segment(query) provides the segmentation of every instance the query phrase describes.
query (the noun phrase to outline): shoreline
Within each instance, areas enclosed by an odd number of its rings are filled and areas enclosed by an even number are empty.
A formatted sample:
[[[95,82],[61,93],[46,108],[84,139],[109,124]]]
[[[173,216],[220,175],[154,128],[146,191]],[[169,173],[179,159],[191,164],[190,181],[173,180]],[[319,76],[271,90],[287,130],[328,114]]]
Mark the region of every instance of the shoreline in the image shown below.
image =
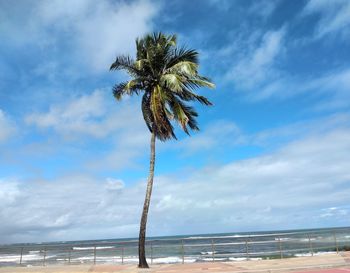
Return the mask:
[[[195,236],[184,238],[172,238],[147,241],[146,245],[148,253],[147,258],[150,264],[196,263],[207,262],[234,262],[254,259],[261,260],[287,258],[298,256],[309,256],[324,255],[330,252],[336,252],[350,249],[350,227],[349,229],[325,230],[313,230],[306,233],[302,230],[291,233],[258,233],[241,236],[237,234],[222,234],[222,236]],[[79,241],[48,244],[44,245],[40,244],[12,245],[0,248],[0,267],[23,265],[35,266],[46,265],[64,265],[68,264],[75,265],[110,264],[138,264],[137,241],[116,241],[110,240],[100,241],[92,240],[83,242]]]
[[[169,273],[192,272],[230,272],[300,272],[318,270],[313,272],[322,272],[323,269],[340,268],[341,272],[350,272],[350,252],[341,252],[338,254],[334,253],[317,256],[266,260],[258,260],[227,262],[213,262],[182,264],[159,264],[150,266],[150,269],[138,269],[135,264],[115,265],[111,264],[83,265],[50,265],[46,266],[14,267],[0,267],[0,273],[25,273],[29,272],[46,273],[67,273],[104,272],[152,272],[156,273],[167,272]]]

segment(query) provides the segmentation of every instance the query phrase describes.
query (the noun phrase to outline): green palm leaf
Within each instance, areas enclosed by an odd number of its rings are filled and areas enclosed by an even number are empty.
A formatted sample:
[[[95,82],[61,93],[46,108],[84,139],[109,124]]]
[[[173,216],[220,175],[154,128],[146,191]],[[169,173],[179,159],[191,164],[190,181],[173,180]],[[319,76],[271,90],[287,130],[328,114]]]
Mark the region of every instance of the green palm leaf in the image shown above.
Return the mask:
[[[145,122],[150,131],[155,133],[157,138],[164,141],[170,138],[175,138],[174,130],[171,121],[176,121],[180,124],[182,129],[188,134],[190,129],[199,130],[195,120],[197,114],[191,106],[185,104],[184,102],[197,101],[205,105],[212,105],[210,101],[203,96],[197,95],[194,91],[201,87],[212,88],[216,87],[209,78],[199,75],[198,71],[199,67],[198,52],[192,49],[188,49],[184,47],[177,47],[177,37],[174,35],[165,35],[161,33],[153,33],[136,40],[136,46],[137,52],[135,60],[128,56],[118,56],[110,68],[112,70],[124,70],[133,78],[128,82],[117,84],[113,89],[113,94],[118,101],[125,95],[139,94],[140,92],[144,92],[142,100],[142,111]]]

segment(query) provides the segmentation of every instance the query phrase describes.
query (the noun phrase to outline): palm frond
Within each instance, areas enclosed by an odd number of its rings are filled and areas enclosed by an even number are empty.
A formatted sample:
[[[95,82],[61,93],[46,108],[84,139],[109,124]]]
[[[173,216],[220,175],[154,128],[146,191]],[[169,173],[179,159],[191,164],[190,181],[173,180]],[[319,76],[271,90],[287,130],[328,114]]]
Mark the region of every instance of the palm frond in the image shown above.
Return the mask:
[[[142,102],[141,106],[144,120],[149,130],[154,133],[156,137],[162,141],[175,137],[172,121],[178,122],[184,131],[188,134],[190,129],[195,130],[199,129],[196,121],[197,113],[193,108],[185,103],[189,101],[197,101],[205,105],[212,105],[210,101],[205,97],[196,94],[195,89],[202,87],[214,88],[216,86],[207,78],[198,74],[199,67],[198,52],[184,47],[177,47],[177,39],[176,35],[166,35],[159,32],[155,32],[136,40],[136,47],[137,51],[135,60],[127,56],[118,56],[113,64],[111,65],[110,70],[124,70],[133,78],[129,81],[114,85],[113,94],[118,101],[125,95],[139,94],[142,90],[145,92],[142,98]]]
[[[142,74],[140,70],[135,66],[135,61],[131,58],[128,56],[117,56],[115,62],[114,61],[110,67],[110,69],[111,71],[116,70],[126,70],[131,76],[136,77],[134,76],[139,76]]]
[[[139,91],[142,90],[142,86],[138,80],[134,79],[127,82],[123,82],[114,86],[112,90],[113,92],[114,97],[118,100],[121,100],[122,96],[127,94],[128,95],[138,94]]]
[[[190,62],[196,64],[198,64],[198,52],[194,50],[185,48],[186,47],[182,47],[180,48],[175,48],[172,52],[171,57],[170,55],[168,61],[167,59],[166,69],[170,68],[180,62]]]
[[[169,90],[172,90],[172,92],[182,92],[183,86],[184,88],[183,80],[180,75],[176,74],[172,74],[168,73],[170,74],[165,74],[161,76],[160,80],[160,84]]]
[[[212,104],[206,97],[199,95],[196,94],[185,88],[183,88],[181,92],[174,94],[177,96],[181,99],[185,101],[191,101],[196,100],[202,104],[209,106],[213,105]]]
[[[174,133],[174,129],[170,122],[166,112],[165,109],[166,108],[164,98],[165,100],[165,96],[163,91],[159,85],[157,85],[154,89],[151,94],[150,103],[150,108],[152,112],[153,116],[154,122],[152,130],[154,130],[155,133],[158,138],[162,141],[164,141],[171,138],[175,138],[176,140],[176,137]]]
[[[153,114],[152,113],[150,104],[150,100],[151,96],[150,92],[145,92],[145,93],[142,98],[142,102],[141,107],[143,115],[146,125],[148,128],[150,132],[154,131],[152,130],[154,122]]]
[[[177,120],[186,134],[189,134],[189,130],[188,130],[187,126],[191,128],[193,130],[199,130],[197,123],[195,118],[198,116],[197,112],[195,111],[193,107],[187,105],[175,97],[172,97],[168,102],[169,106],[173,113],[175,121],[176,120]]]
[[[195,76],[197,77],[189,78],[188,78],[184,84],[185,86],[189,88],[194,89],[202,87],[215,88],[215,84],[212,83],[208,78],[200,76]]]
[[[177,73],[175,74],[183,75],[189,77],[194,77],[198,75],[198,64],[188,61],[181,61],[166,69],[165,73],[169,73],[172,74]]]

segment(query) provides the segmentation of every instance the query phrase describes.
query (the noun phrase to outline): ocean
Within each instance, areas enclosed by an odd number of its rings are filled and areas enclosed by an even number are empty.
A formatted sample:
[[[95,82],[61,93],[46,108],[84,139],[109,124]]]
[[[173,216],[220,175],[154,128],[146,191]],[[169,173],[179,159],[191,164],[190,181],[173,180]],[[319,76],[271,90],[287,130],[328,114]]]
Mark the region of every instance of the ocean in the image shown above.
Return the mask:
[[[331,252],[350,250],[350,227],[336,228],[280,231],[248,232],[178,236],[156,237],[148,238],[146,245],[147,260],[150,264],[163,263],[188,263],[210,261],[234,261],[268,259],[277,259],[290,257],[320,255]],[[111,263],[115,264],[126,263],[138,263],[137,248],[137,238],[117,239],[76,241],[44,243],[35,243],[4,245],[0,245],[0,266],[36,266],[54,264],[82,264],[87,263],[94,264]]]

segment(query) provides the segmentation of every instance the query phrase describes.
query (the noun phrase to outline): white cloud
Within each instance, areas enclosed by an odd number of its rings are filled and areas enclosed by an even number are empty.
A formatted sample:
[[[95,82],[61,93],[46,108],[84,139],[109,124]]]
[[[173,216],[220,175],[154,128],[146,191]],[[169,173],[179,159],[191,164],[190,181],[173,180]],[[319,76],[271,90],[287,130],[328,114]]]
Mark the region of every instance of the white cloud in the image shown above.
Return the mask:
[[[16,131],[16,127],[13,121],[0,109],[0,129],[1,127],[0,134],[0,143],[7,141],[8,139],[14,135]]]
[[[226,120],[219,120],[211,123],[199,132],[194,134],[193,137],[187,137],[178,142],[167,145],[167,148],[179,149],[183,149],[184,153],[182,154],[192,153],[200,151],[204,151],[213,149],[217,149],[226,147],[241,143],[242,141],[242,133],[238,127],[234,122]]]
[[[157,8],[148,1],[137,1],[129,3],[124,2],[100,1],[97,3],[94,1],[73,1],[63,2],[62,1],[43,1],[38,12],[46,25],[53,25],[63,31],[67,30],[72,32],[71,38],[75,41],[78,55],[85,59],[85,64],[98,71],[101,70],[106,71],[117,54],[126,53],[134,52],[134,44],[135,38],[148,32],[151,27],[150,21],[156,13]]]
[[[149,221],[149,235],[184,234],[215,232],[293,228],[350,224],[348,218],[339,216],[348,214],[348,197],[350,193],[349,180],[350,158],[348,152],[350,148],[350,129],[340,128],[327,133],[314,135],[288,145],[273,153],[246,160],[237,161],[225,165],[194,170],[190,174],[180,172],[170,175],[156,176]],[[123,181],[111,178],[100,180],[81,175],[64,177],[52,181],[22,182],[4,180],[0,182],[0,209],[0,217],[7,220],[0,228],[1,241],[63,240],[74,239],[110,238],[136,236],[146,182],[146,178],[126,187]]]
[[[78,238],[89,238],[89,232],[93,232],[95,238],[102,238],[127,235],[129,230],[124,229],[124,234],[120,234],[117,230],[123,230],[123,226],[135,225],[135,217],[138,213],[138,204],[126,198],[122,188],[123,181],[111,179],[101,181],[84,176],[65,176],[53,181],[22,182],[18,181],[0,181],[0,196],[2,196],[0,206],[0,218],[7,221],[0,226],[1,234],[1,242],[14,241],[32,241],[59,240],[60,236],[71,239]],[[133,195],[139,189],[130,189],[127,194]]]
[[[261,0],[257,1],[254,1],[250,7],[249,10],[249,12],[255,15],[259,15],[264,18],[265,18],[269,17],[276,8],[278,4],[279,1],[265,0]]]
[[[136,105],[125,103],[116,104],[112,95],[109,91],[107,96],[107,91],[97,90],[92,93],[69,99],[61,103],[51,105],[48,112],[40,113],[35,113],[28,115],[25,120],[27,124],[36,126],[40,128],[45,128],[52,129],[58,134],[62,135],[66,138],[69,139],[84,135],[97,138],[103,138],[118,130],[124,129],[129,126],[140,126],[141,119],[134,114]]]
[[[342,128],[347,128],[350,123],[350,113],[344,112],[317,118],[307,119],[286,125],[253,132],[248,132],[241,129],[233,122],[229,120],[220,120],[210,123],[200,131],[194,134],[193,137],[187,137],[176,142],[162,144],[160,152],[169,149],[180,151],[181,157],[197,155],[204,151],[207,154],[229,152],[235,153],[237,148],[246,147],[253,147],[267,149],[277,149],[289,142],[302,139],[309,135],[322,135],[328,132]]]
[[[282,98],[287,98],[307,93],[312,94],[317,98],[318,96],[321,100],[315,104],[314,108],[320,110],[325,110],[347,108],[349,107],[348,101],[350,97],[350,68],[344,68],[331,71],[322,75],[305,78],[306,77],[293,77],[286,75],[284,75],[278,79],[272,81],[261,88],[258,92],[251,94],[251,98],[254,100],[261,100],[273,97]],[[326,102],[322,101],[326,96]]]
[[[316,106],[316,108],[321,109],[333,109],[346,108],[350,106],[348,102],[350,98],[350,68],[341,70],[334,71],[315,79],[310,81],[303,87],[306,91],[311,90],[317,90],[321,94],[327,94],[331,96],[331,100],[327,100],[327,103],[322,103]]]
[[[258,15],[264,19],[270,16],[271,14],[275,9],[279,1],[280,0],[257,0],[253,2],[248,6],[240,6],[236,3],[234,1],[226,0],[209,0],[208,3],[209,4],[219,10],[226,12],[231,8],[234,7],[231,11],[242,12],[243,10],[246,11],[254,16]]]
[[[347,196],[350,192],[350,188],[345,185],[350,178],[348,171],[349,166],[347,150],[350,146],[350,130],[339,130],[321,137],[311,137],[302,141],[293,143],[275,153],[248,160],[236,162],[217,168],[211,168],[199,171],[187,178],[183,177],[176,182],[160,184],[155,197],[155,214],[159,213],[170,222],[168,228],[174,225],[173,230],[177,228],[185,232],[183,226],[190,223],[201,232],[250,229],[266,229],[304,226],[307,218],[309,226],[326,225],[318,217],[323,208],[335,205],[347,204]],[[293,219],[293,224],[289,220],[297,213],[300,217]],[[204,222],[210,229],[203,228]],[[220,226],[224,224],[228,225],[224,229]],[[171,219],[177,219],[175,224]],[[349,223],[343,219],[343,223]],[[255,223],[259,223],[258,228]]]
[[[120,190],[124,188],[125,186],[124,182],[120,179],[108,178],[106,180],[107,182],[106,189],[114,191],[112,190]]]
[[[109,67],[116,55],[135,52],[135,38],[148,32],[152,29],[152,20],[156,14],[158,9],[157,5],[146,0],[132,1],[133,2],[103,0],[98,2],[91,0],[83,0],[64,1],[55,0],[51,1],[36,1],[29,5],[25,3],[19,6],[11,7],[5,17],[6,28],[0,29],[13,45],[18,46],[36,45],[38,48],[45,49],[48,55],[55,58],[58,63],[62,59],[55,57],[58,51],[63,55],[74,56],[75,62],[81,64],[80,71],[83,67],[92,72],[108,71]],[[44,63],[39,65],[39,70],[48,65]],[[53,63],[51,59],[47,64],[51,67]],[[22,18],[14,22],[13,18]],[[67,66],[63,61],[62,65]],[[63,47],[64,52],[60,51]]]
[[[283,67],[285,59],[285,53],[290,49],[290,45],[286,43],[290,36],[288,32],[292,25],[286,25],[276,31],[269,31],[261,34],[261,31],[255,30],[248,34],[244,29],[235,34],[235,38],[230,45],[223,47],[215,52],[222,60],[220,64],[228,68],[224,74],[223,79],[227,86],[234,84],[234,89],[239,92],[244,92],[247,99],[251,101],[259,101],[273,98],[282,99],[286,99],[303,94],[312,93],[314,98],[320,99],[313,108],[319,110],[331,110],[345,108],[349,107],[348,101],[350,93],[349,90],[349,68],[345,66],[336,68],[316,74],[308,75],[304,75],[296,73],[291,74]],[[343,16],[343,13],[347,13],[350,6],[348,1],[339,0],[332,2],[315,0],[317,1],[309,1],[305,8],[304,15],[313,12],[319,12],[326,14],[320,19],[320,29],[325,30],[328,25],[325,18],[332,19],[339,22],[332,17],[343,18],[346,22],[350,22],[350,16]],[[333,31],[343,29],[340,26]],[[325,26],[321,26],[322,21],[325,21]],[[236,56],[232,60],[231,56]]]
[[[264,68],[258,69],[256,73],[253,67],[249,70],[242,70],[249,72],[241,73],[238,70],[235,77],[233,73],[225,76],[227,81],[233,80],[236,85],[244,91],[247,91],[246,97],[252,101],[258,101],[272,98],[285,99],[297,96],[303,94],[312,94],[315,99],[319,98],[319,102],[316,102],[313,108],[315,110],[324,110],[345,109],[349,107],[348,101],[350,97],[350,69],[346,67],[342,69],[336,69],[317,76],[304,76],[290,75],[279,69],[272,63]],[[251,80],[248,79],[250,74]]]
[[[347,217],[350,211],[348,206],[343,206],[345,207],[332,207],[324,209],[323,210],[321,215],[320,216],[320,217],[325,218],[333,218],[337,217],[342,218]]]
[[[3,208],[10,205],[15,202],[18,197],[20,197],[19,183],[17,181],[13,180],[8,181],[4,180],[0,180],[0,198],[2,201],[0,204],[0,208]]]
[[[208,3],[212,6],[218,9],[226,11],[231,7],[232,3],[232,1],[226,0],[209,0]]]
[[[328,34],[332,33],[336,33],[344,35],[344,37],[349,37],[350,15],[350,2],[347,0],[335,0],[331,1],[325,0],[310,0],[307,4],[304,9],[303,14],[307,15],[312,14],[320,14],[321,16],[319,20],[315,34],[316,38],[320,38]]]
[[[96,160],[96,154],[85,156],[85,167],[91,170],[118,170],[137,163],[133,160],[142,156],[149,142],[150,135],[142,117],[139,101],[126,98],[124,101],[116,103],[110,91],[97,90],[89,94],[69,98],[62,102],[51,105],[47,112],[29,114],[25,120],[26,124],[35,126],[41,130],[45,134],[52,130],[55,134],[50,134],[50,138],[57,137],[64,142],[57,141],[56,148],[61,144],[61,149],[66,144],[71,142],[78,143],[85,142],[99,148],[99,160]],[[52,146],[51,142],[47,143],[40,143],[39,150],[47,150],[43,147],[47,145]],[[104,148],[104,145],[108,145],[108,149]]]
[[[280,146],[280,145],[293,140],[301,139],[308,135],[322,135],[328,132],[341,128],[347,127],[350,123],[350,114],[345,112],[320,118],[314,119],[305,120],[279,127],[275,128],[270,128],[266,130],[260,131],[254,134],[246,135],[240,137],[246,141],[242,143],[261,146]]]
[[[251,89],[266,83],[269,80],[276,77],[277,70],[274,69],[278,55],[283,51],[283,38],[285,34],[285,29],[283,28],[277,31],[269,31],[262,37],[259,45],[251,51],[246,52],[238,62],[229,70],[225,76],[226,80],[233,81],[238,88]]]

